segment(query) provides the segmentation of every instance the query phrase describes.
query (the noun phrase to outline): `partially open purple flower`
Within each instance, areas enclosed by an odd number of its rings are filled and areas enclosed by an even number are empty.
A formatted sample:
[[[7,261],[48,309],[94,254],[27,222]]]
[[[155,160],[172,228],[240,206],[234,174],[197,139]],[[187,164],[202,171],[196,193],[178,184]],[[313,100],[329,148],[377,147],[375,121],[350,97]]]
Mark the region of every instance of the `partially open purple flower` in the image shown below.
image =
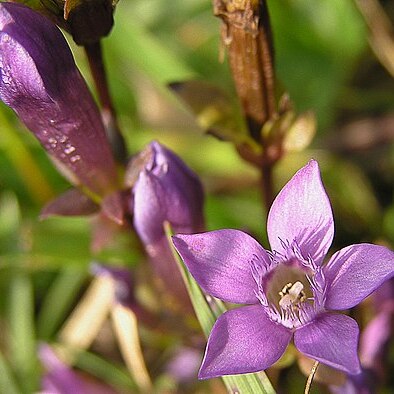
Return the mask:
[[[130,209],[133,213],[135,229],[144,245],[153,265],[154,269],[158,276],[165,284],[167,289],[176,296],[182,302],[188,302],[188,296],[179,270],[168,243],[164,229],[164,222],[169,222],[174,232],[192,233],[203,230],[203,193],[202,186],[196,174],[191,171],[182,161],[179,157],[159,143],[154,141],[141,153],[139,158],[142,162],[142,167],[137,176],[133,188],[133,198],[130,204]]]
[[[174,244],[194,278],[207,293],[228,302],[248,305],[224,313],[215,323],[209,338],[205,356],[199,374],[199,378],[210,378],[223,375],[254,372],[268,368],[282,356],[293,336],[295,345],[304,354],[325,364],[351,374],[360,373],[360,366],[357,350],[359,331],[356,321],[344,314],[335,312],[353,307],[394,274],[394,253],[384,247],[371,244],[351,245],[334,254],[324,266],[322,262],[333,240],[334,228],[331,206],[321,181],[317,162],[313,160],[296,173],[275,199],[269,213],[267,230],[272,252],[264,250],[252,237],[238,230],[222,230],[192,235],[178,235],[174,237]]]
[[[41,15],[22,5],[10,3],[0,3],[0,99],[17,113],[19,117],[38,139],[47,151],[63,169],[67,177],[76,185],[82,185],[92,192],[102,196],[116,189],[117,179],[115,164],[105,133],[104,127],[97,107],[85,83],[74,62],[70,49],[58,28]]]

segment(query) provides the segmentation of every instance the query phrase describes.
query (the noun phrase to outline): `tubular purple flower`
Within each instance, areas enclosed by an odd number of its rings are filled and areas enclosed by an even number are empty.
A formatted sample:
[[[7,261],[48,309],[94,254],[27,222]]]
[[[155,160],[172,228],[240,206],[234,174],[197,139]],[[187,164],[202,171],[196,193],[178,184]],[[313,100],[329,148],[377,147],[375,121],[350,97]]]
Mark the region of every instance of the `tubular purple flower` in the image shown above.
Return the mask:
[[[144,164],[133,187],[133,199],[131,209],[133,213],[135,229],[145,247],[157,274],[163,281],[168,289],[180,299],[189,299],[180,273],[168,244],[164,230],[164,222],[168,221],[175,232],[190,233],[203,230],[203,193],[202,186],[197,176],[172,152],[157,142],[151,142],[142,154],[145,159]]]
[[[55,161],[63,170],[72,183],[85,187],[94,193],[101,196],[115,190],[117,185],[116,167],[109,144],[106,139],[104,127],[100,115],[86,84],[76,66],[69,48],[60,30],[43,16],[20,4],[8,3],[0,3],[0,99],[15,111],[24,124],[30,129]]]
[[[394,253],[385,247],[371,244],[351,245],[339,251],[324,265],[323,260],[331,244],[335,232],[331,206],[321,181],[318,164],[314,159],[295,174],[275,199],[269,212],[267,230],[272,251],[267,251],[255,240],[244,232],[229,229],[191,235],[178,235],[173,237],[174,244],[190,272],[205,292],[222,300],[233,303],[248,304],[243,307],[225,312],[216,322],[209,337],[205,355],[199,374],[200,378],[210,378],[223,375],[255,372],[268,368],[282,356],[292,338],[298,350],[311,358],[350,374],[360,373],[360,364],[357,352],[359,329],[355,320],[337,311],[348,309],[356,305],[394,274]]]

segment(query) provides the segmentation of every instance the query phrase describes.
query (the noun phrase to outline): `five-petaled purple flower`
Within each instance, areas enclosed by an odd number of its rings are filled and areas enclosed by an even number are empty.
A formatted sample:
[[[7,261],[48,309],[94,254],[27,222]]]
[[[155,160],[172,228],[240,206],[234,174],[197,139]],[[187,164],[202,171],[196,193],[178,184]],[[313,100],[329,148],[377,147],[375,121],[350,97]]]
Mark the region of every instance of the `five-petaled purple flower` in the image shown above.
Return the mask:
[[[215,323],[209,338],[204,359],[199,374],[199,378],[209,378],[230,374],[250,373],[268,368],[282,356],[293,336],[295,346],[304,354],[323,363],[351,374],[359,374],[360,366],[357,350],[359,331],[356,321],[344,314],[336,312],[351,308],[361,301],[394,273],[394,253],[383,246],[364,244],[351,245],[337,252],[323,266],[323,260],[331,244],[334,233],[334,226],[331,206],[321,181],[317,162],[312,160],[306,166],[299,170],[277,196],[269,212],[267,230],[272,252],[265,250],[251,237],[243,232],[229,229],[191,235],[177,235],[173,239],[176,248],[193,276],[206,293],[231,303],[248,304],[243,307],[227,311]]]

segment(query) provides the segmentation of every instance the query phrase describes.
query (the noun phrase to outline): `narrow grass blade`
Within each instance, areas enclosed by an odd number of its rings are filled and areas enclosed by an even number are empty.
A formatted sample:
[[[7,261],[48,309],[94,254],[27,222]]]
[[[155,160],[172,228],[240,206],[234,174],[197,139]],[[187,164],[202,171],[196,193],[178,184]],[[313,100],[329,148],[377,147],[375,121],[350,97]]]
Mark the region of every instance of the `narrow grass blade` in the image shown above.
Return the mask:
[[[126,392],[138,392],[138,387],[131,377],[128,371],[117,366],[115,363],[107,361],[99,356],[89,352],[80,351],[75,361],[75,366],[80,369],[85,371],[110,385],[117,388],[127,390]]]
[[[20,394],[21,392],[17,385],[16,380],[11,371],[11,369],[2,353],[0,353],[0,393],[15,394]]]
[[[80,288],[87,276],[86,270],[78,270],[74,268],[65,267],[60,272],[46,294],[38,319],[38,332],[41,339],[47,340],[52,337],[64,319],[76,297]]]
[[[10,286],[9,301],[10,352],[10,361],[24,392],[30,393],[35,391],[38,378],[38,363],[36,353],[35,328],[34,325],[34,300],[32,283],[29,276],[18,270],[13,278]]]

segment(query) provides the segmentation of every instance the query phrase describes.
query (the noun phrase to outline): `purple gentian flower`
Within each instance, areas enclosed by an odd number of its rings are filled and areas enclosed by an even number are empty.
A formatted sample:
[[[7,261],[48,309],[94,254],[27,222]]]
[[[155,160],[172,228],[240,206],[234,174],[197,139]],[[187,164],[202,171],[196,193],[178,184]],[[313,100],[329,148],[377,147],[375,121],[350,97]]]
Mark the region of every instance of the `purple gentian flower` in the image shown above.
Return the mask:
[[[133,213],[135,229],[146,249],[158,278],[164,282],[167,290],[177,297],[178,301],[189,303],[187,293],[178,267],[168,243],[164,228],[164,223],[169,222],[174,232],[191,233],[203,230],[203,191],[201,183],[195,173],[191,171],[179,157],[156,141],[150,143],[147,147],[134,161],[131,168],[135,168],[138,161],[142,161],[142,165],[133,186],[133,197],[130,202],[130,209]]]
[[[133,187],[133,207],[134,223],[136,230],[144,244],[149,247],[154,245],[165,236],[163,226],[164,221],[168,221],[175,232],[182,232],[189,233],[203,230],[203,192],[201,183],[195,173],[190,170],[182,160],[171,151],[156,141],[152,141],[147,147],[143,153],[145,160],[144,164]]]
[[[226,312],[216,321],[209,338],[205,355],[199,374],[199,378],[210,378],[223,375],[254,372],[268,368],[282,356],[294,335],[294,345],[304,354],[325,364],[351,374],[359,374],[360,366],[357,350],[359,329],[355,320],[337,311],[349,309],[356,305],[394,273],[394,253],[383,246],[368,244],[351,245],[334,254],[327,263],[322,264],[333,239],[334,227],[331,205],[321,182],[318,163],[313,160],[296,173],[275,199],[269,212],[267,230],[272,252],[266,250],[255,240],[243,232],[235,230],[222,230],[192,235],[178,235],[174,237],[174,244],[190,272],[205,292],[228,302],[248,305]]]
[[[15,111],[24,124],[30,129],[73,184],[86,188],[92,193],[102,196],[117,190],[117,177],[116,168],[99,111],[90,93],[86,84],[76,66],[71,52],[60,30],[43,16],[20,4],[0,3],[0,99]]]

